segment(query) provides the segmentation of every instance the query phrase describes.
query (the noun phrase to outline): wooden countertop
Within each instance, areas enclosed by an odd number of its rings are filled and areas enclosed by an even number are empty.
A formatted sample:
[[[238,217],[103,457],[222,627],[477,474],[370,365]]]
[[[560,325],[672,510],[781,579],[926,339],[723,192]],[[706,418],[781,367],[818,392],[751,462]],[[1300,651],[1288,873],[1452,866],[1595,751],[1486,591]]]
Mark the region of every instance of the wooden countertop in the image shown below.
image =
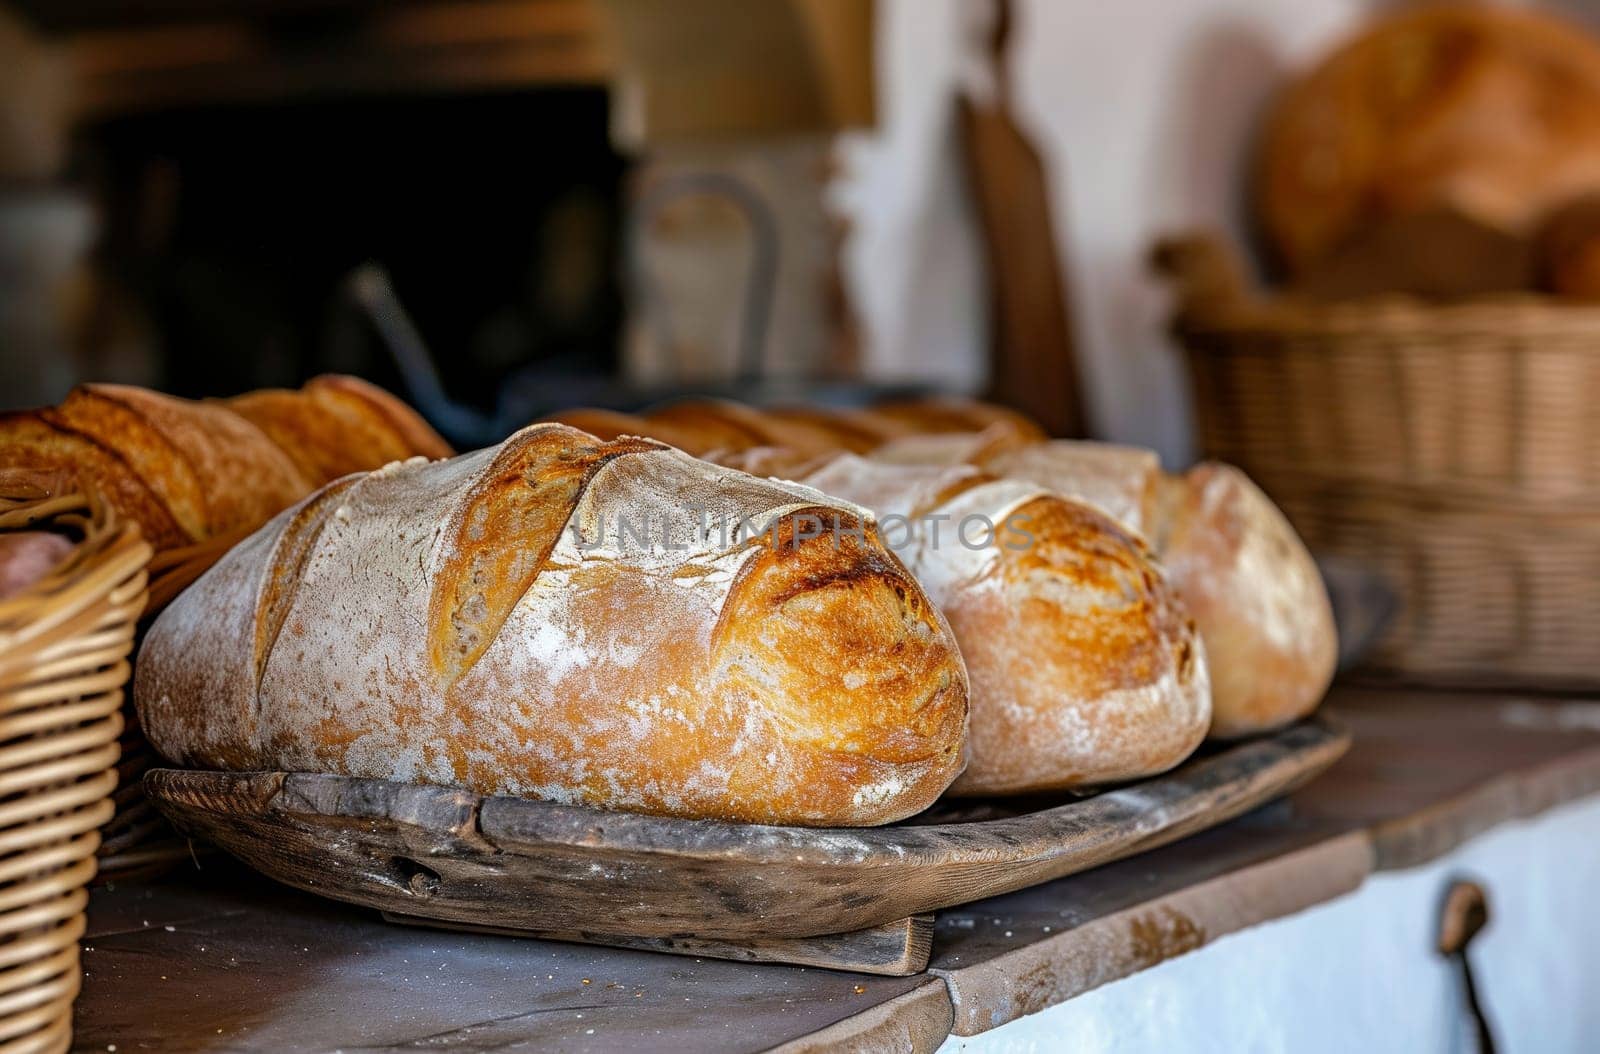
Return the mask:
[[[949,1034],[976,1034],[1203,945],[1225,934],[1298,911],[1355,889],[1371,871],[1424,864],[1492,826],[1600,791],[1600,702],[1341,687],[1329,705],[1355,731],[1355,747],[1333,770],[1289,799],[1153,853],[939,915],[929,973],[907,978],[868,977],[817,969],[693,959],[527,940],[415,930],[385,924],[371,914],[278,887],[219,857],[168,881],[99,889],[91,902],[75,1050],[395,1051],[437,1046],[454,1050],[810,1050],[847,1040],[872,1046],[933,1049]]]

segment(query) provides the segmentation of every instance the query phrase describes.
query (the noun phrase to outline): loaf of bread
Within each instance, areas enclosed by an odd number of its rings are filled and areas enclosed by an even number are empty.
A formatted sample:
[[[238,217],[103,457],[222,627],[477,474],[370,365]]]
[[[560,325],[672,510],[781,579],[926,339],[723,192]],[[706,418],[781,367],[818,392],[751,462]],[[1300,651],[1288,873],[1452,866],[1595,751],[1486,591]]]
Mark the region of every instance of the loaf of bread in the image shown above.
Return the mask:
[[[10,415],[0,422],[0,466],[11,479],[35,480],[75,474],[98,488],[118,511],[135,520],[156,549],[172,548],[261,523],[310,491],[318,482],[307,478],[287,455],[250,422],[220,405],[176,399],[135,387],[91,384],[74,389],[58,407]]]
[[[880,527],[951,624],[971,678],[971,758],[953,793],[1004,794],[1075,788],[1145,777],[1167,770],[1187,757],[1204,738],[1212,716],[1205,654],[1193,623],[1137,536],[1094,508],[1018,480],[996,479],[970,467],[918,467],[879,463],[846,454],[807,474],[802,482],[836,497],[869,507],[880,519]]]
[[[997,404],[953,397],[925,397],[921,398],[880,402],[864,412],[872,418],[905,426],[913,434],[978,432],[990,427],[1014,432],[1018,437],[1041,441],[1048,436],[1039,425],[1025,414]]]
[[[1377,222],[1444,206],[1498,230],[1527,236],[1551,209],[1582,194],[1600,191],[1600,46],[1586,30],[1542,12],[1506,4],[1429,4],[1403,7],[1381,18],[1286,89],[1269,112],[1259,158],[1257,210],[1271,245],[1292,273],[1302,273]]]
[[[304,476],[318,486],[352,472],[367,471],[396,460],[419,456],[437,459],[452,456],[452,449],[415,411],[383,389],[355,377],[326,374],[313,379],[299,390],[265,389],[222,400],[221,404],[256,425],[293,460]]]
[[[710,465],[647,439],[604,442],[563,425],[527,427],[499,446],[441,462],[411,461],[338,481],[285,512],[233,550],[154,622],[139,656],[134,693],[146,734],[175,763],[213,768],[317,771],[445,785],[656,814],[769,823],[864,825],[898,820],[929,805],[964,767],[968,684],[950,629],[911,574],[886,550],[864,511],[800,486],[773,483]],[[843,533],[815,534],[810,523],[842,524]]]
[[[651,422],[640,416],[608,409],[590,408],[576,408],[549,415],[542,420],[546,423],[563,424],[608,441],[630,436],[637,437],[646,436],[698,456],[711,446],[697,434],[680,431],[666,424]]]
[[[1199,626],[1210,657],[1214,706],[1212,736],[1230,738],[1277,728],[1308,715],[1321,702],[1334,676],[1339,645],[1330,600],[1315,561],[1278,507],[1240,469],[1221,463],[1201,463],[1180,476],[1162,478],[1157,510],[1148,526],[1149,537]]]
[[[158,552],[248,532],[325,482],[350,472],[375,468],[400,457],[447,457],[450,449],[411,409],[372,385],[349,377],[322,377],[298,391],[261,391],[226,400],[190,401],[130,386],[91,384],[76,388],[59,406],[0,416],[0,480],[52,489],[79,482],[94,486],[120,514],[136,522]]]
[[[1319,704],[1332,680],[1337,656],[1337,638],[1330,602],[1313,558],[1280,511],[1245,474],[1231,466],[1205,462],[1181,476],[1168,476],[1151,450],[1082,441],[1052,440],[1003,450],[978,462],[983,471],[1032,483],[1092,503],[1146,538],[1198,625],[1209,663],[1213,698],[1212,736],[1229,738],[1279,727],[1305,716]],[[892,443],[885,454],[906,455],[908,447]]]

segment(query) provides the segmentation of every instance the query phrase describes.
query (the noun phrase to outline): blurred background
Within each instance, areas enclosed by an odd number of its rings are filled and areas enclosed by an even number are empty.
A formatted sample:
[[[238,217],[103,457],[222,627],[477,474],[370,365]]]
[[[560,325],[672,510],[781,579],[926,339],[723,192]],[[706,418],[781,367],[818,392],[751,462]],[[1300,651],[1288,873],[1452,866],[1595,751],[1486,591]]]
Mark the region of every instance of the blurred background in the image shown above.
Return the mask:
[[[1187,382],[1164,332],[1172,298],[1144,260],[1157,233],[1204,224],[1251,245],[1250,150],[1267,105],[1286,80],[1389,5],[1342,0],[1130,0],[1112,5],[1055,0],[674,0],[231,0],[5,0],[0,22],[0,406],[53,403],[78,379],[124,380],[187,395],[220,395],[338,370],[366,375],[415,398],[372,320],[372,298],[391,290],[434,359],[447,395],[492,417],[500,398],[532,411],[583,401],[621,404],[677,386],[750,379],[930,386],[1011,397],[1060,430],[1151,445],[1179,464],[1195,453]],[[996,331],[1028,334],[1035,362],[1007,362]],[[1015,201],[1024,223],[1008,222],[984,201]]]

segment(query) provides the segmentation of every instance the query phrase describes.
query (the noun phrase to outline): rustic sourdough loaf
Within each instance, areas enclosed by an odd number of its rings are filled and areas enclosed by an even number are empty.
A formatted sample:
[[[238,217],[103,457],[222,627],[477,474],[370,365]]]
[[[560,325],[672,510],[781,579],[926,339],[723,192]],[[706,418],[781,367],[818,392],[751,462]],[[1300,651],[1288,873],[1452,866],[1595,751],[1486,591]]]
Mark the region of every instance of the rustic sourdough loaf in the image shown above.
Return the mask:
[[[1206,659],[1193,622],[1136,535],[1094,508],[1019,480],[997,479],[972,468],[899,466],[842,455],[804,477],[802,482],[835,496],[865,505],[882,518],[880,526],[948,620],[966,661],[972,692],[969,766],[952,790],[967,794],[1019,793],[1088,786],[1148,776],[1171,768],[1190,754],[1208,732],[1211,708]]]
[[[1202,463],[1181,476],[1163,473],[1152,451],[1093,442],[1054,440],[983,453],[974,459],[988,473],[1033,482],[1054,492],[1091,502],[1146,538],[1198,625],[1206,646],[1213,698],[1212,736],[1230,738],[1280,727],[1310,713],[1324,697],[1333,675],[1338,647],[1331,606],[1313,558],[1281,512],[1245,474],[1228,464]],[[912,443],[894,443],[883,451],[887,458],[900,462],[919,452]]]
[[[943,791],[963,766],[968,680],[949,628],[910,573],[882,546],[864,512],[804,487],[772,483],[704,463],[648,440],[601,441],[563,425],[525,428],[498,447],[431,464],[410,462],[338,481],[278,517],[231,552],[155,621],[139,657],[134,694],[147,735],[158,750],[177,763],[214,768],[307,770],[431,783],[658,814],[773,823],[860,825],[888,822],[922,810]],[[811,537],[809,516],[860,530]],[[737,520],[768,534],[739,540],[726,528]]]

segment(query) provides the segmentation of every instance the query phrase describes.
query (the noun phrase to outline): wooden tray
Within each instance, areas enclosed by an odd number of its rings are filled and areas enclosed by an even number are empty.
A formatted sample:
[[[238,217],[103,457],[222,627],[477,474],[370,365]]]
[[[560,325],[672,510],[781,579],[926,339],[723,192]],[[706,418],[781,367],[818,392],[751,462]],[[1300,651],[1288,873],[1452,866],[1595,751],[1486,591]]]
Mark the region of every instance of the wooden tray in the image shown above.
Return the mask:
[[[950,802],[901,825],[860,829],[775,827],[653,817],[435,787],[324,775],[153,770],[144,779],[149,796],[181,830],[208,839],[279,882],[378,910],[399,921],[746,960],[794,962],[889,974],[915,973],[926,965],[933,910],[1031,886],[1149,849],[1225,821],[1287,792],[1329,767],[1349,747],[1349,735],[1321,718],[1193,759],[1166,775],[1088,797],[1048,802]]]

